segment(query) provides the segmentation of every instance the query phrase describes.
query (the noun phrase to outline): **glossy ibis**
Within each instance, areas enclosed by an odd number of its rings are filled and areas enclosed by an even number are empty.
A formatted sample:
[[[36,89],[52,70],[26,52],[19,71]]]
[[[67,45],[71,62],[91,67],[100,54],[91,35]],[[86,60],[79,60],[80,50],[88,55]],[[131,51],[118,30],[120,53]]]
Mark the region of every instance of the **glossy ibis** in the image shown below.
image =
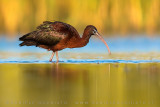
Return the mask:
[[[36,29],[36,30],[26,34],[18,39],[21,41],[24,41],[19,45],[21,46],[25,46],[23,45],[30,46],[34,46],[44,48],[48,50],[49,51],[53,51],[52,55],[49,61],[53,61],[52,60],[55,52],[56,54],[56,58],[58,63],[58,51],[59,51],[65,48],[77,48],[85,46],[89,41],[90,37],[93,35],[97,35],[100,39],[106,46],[108,50],[109,54],[110,52],[110,50],[107,44],[100,34],[98,33],[97,29],[93,25],[89,25],[84,29],[84,33],[83,33],[82,37],[78,34],[77,30],[72,26],[68,24],[61,22],[57,21],[53,22],[48,21],[44,21],[43,24],[39,25]]]

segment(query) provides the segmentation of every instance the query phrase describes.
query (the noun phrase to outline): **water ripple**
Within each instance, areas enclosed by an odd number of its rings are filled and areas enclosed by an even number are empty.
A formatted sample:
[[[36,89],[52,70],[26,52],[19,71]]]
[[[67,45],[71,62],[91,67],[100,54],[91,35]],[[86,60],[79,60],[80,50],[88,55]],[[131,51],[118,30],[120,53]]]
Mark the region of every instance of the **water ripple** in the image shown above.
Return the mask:
[[[74,63],[72,64],[77,63],[75,64],[80,63],[78,64],[85,63],[98,63],[96,64],[105,63],[160,63],[160,60],[119,60],[121,59],[114,60],[110,59],[104,60],[94,60],[85,59],[81,60],[63,60],[58,62],[61,63]],[[0,63],[22,63],[26,64],[31,63],[56,63],[56,61],[50,62],[47,60],[48,61],[42,60],[35,60],[37,61],[33,60],[33,61],[22,60],[20,61],[0,61]]]

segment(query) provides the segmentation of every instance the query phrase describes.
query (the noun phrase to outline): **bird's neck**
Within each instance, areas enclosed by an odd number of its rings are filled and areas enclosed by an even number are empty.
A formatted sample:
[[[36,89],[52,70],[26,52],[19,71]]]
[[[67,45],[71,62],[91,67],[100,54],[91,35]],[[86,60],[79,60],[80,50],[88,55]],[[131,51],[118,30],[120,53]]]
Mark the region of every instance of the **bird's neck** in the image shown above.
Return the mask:
[[[83,35],[81,36],[83,37],[77,37],[79,38],[75,37],[77,38],[72,38],[71,42],[68,44],[72,44],[73,45],[69,45],[68,48],[75,48],[82,47],[87,45],[91,36],[89,32],[88,31],[84,31]]]
[[[90,39],[91,35],[88,31],[84,31],[83,36],[82,34],[82,39],[88,41]]]
[[[80,40],[82,46],[83,46],[87,45],[91,36],[91,34],[89,32],[85,31],[84,32]]]

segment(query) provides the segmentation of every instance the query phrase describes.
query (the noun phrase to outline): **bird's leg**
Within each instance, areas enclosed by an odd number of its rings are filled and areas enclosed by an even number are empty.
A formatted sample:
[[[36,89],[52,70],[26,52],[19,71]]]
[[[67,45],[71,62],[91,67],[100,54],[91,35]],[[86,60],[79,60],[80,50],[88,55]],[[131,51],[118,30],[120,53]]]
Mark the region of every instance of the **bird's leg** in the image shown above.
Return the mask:
[[[59,62],[58,53],[58,51],[56,51],[56,56],[57,62]]]
[[[55,52],[53,52],[49,61],[51,62],[53,58]]]

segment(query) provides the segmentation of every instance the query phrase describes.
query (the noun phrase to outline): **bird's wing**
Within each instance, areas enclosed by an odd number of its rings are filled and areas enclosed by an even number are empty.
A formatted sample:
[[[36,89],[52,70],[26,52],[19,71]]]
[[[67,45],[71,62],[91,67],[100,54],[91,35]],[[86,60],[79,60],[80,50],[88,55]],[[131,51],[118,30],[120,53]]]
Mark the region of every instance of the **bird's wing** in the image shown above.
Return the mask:
[[[39,26],[38,26],[36,30],[21,37],[20,40],[22,41],[26,41],[28,40],[36,42],[38,46],[39,44],[42,45],[47,45],[51,46],[56,45],[59,41],[60,43],[60,40],[65,38],[69,35],[68,31],[69,29],[67,25],[67,24],[60,22],[53,22],[45,21],[44,23]]]
[[[67,38],[67,40],[68,40],[73,37],[74,37],[74,36],[78,38],[79,37],[80,37],[76,29],[72,26],[68,24],[61,22],[57,21],[53,22],[48,21],[44,21],[43,24],[39,25],[36,30],[23,36],[20,38],[18,39],[22,41],[27,41],[27,40],[36,42],[38,46],[39,44],[42,45],[47,45],[51,46],[55,45],[62,40],[62,39]]]
[[[48,21],[44,21],[42,25],[41,23],[41,25],[37,27],[37,30],[50,30],[56,32],[60,34],[64,34],[70,36],[75,36],[80,37],[76,29],[72,26],[66,23],[61,22],[57,21],[53,22]]]

